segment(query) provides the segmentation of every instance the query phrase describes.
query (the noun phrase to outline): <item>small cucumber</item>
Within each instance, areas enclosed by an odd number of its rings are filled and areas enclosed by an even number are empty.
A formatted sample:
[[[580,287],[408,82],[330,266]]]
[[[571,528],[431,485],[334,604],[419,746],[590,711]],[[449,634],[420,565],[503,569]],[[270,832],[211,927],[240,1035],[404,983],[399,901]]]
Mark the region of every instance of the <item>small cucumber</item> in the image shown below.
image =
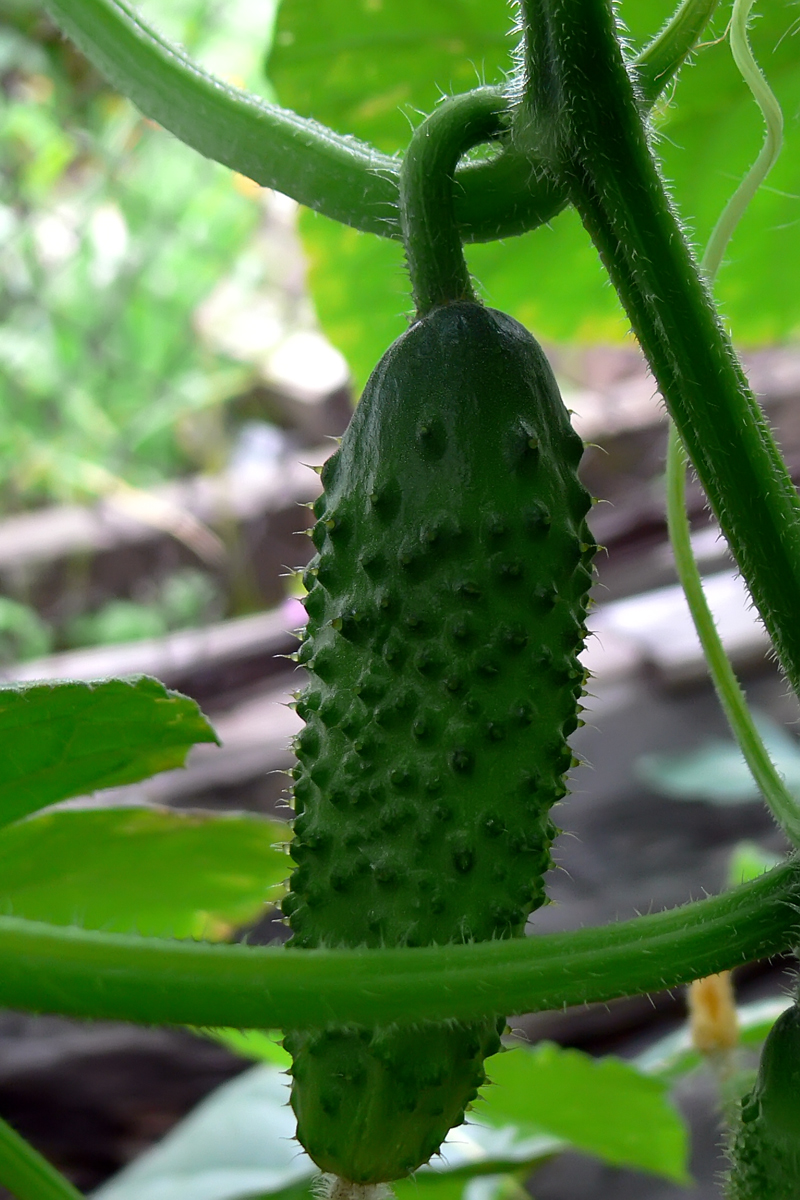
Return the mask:
[[[795,1004],[779,1017],[769,1034],[763,1047],[758,1077],[754,1088],[741,1099],[738,1125],[734,1130],[729,1151],[731,1166],[726,1193],[728,1200],[797,1200],[800,1195],[800,1008]]]
[[[296,947],[418,946],[521,935],[528,913],[544,901],[543,880],[555,831],[549,809],[565,792],[564,776],[573,761],[566,740],[576,727],[584,673],[577,656],[583,644],[594,543],[584,520],[591,501],[575,472],[584,446],[570,423],[547,360],[537,342],[513,318],[471,302],[455,302],[429,312],[396,341],[376,368],[339,449],[324,467],[313,538],[318,552],[306,573],[308,628],[298,657],[311,677],[296,706],[306,723],[296,745],[294,870],[284,907]],[[429,1159],[484,1082],[483,1058],[497,1051],[502,1020],[289,1034],[286,1043],[294,1056],[292,1101],[302,1144],[322,1169],[360,1184],[403,1177]]]

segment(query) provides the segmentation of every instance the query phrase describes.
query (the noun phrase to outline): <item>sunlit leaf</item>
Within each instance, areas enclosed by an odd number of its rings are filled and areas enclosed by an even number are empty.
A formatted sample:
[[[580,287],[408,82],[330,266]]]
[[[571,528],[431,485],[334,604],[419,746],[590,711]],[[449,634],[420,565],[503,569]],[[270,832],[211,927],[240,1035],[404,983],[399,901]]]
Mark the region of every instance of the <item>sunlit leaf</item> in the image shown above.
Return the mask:
[[[476,1114],[481,1120],[497,1125],[512,1123],[563,1138],[575,1148],[618,1166],[625,1166],[658,1174],[679,1182],[687,1182],[687,1136],[681,1117],[669,1102],[665,1085],[658,1079],[644,1075],[633,1066],[614,1057],[595,1059],[577,1050],[561,1048],[551,1043],[540,1043],[534,1050],[516,1049],[493,1057],[487,1064],[487,1073],[493,1084],[476,1106]]]
[[[81,682],[28,683],[0,688],[0,827],[48,805],[97,790],[136,782],[162,771],[181,767],[192,744],[217,741],[216,736],[195,702],[144,676],[127,679]]]
[[[783,156],[736,231],[716,288],[736,340],[753,345],[788,336],[800,330],[800,291],[793,285],[800,269],[800,220],[797,215],[800,171],[800,37],[791,36],[793,9],[782,4],[764,7],[752,29],[754,49],[783,106],[786,118],[786,142]],[[736,69],[724,40],[710,45],[725,29],[729,7],[723,6],[704,47],[682,73],[669,103],[662,103],[654,115],[657,148],[671,192],[696,244],[702,246],[726,201],[760,149],[762,133],[760,115]],[[629,324],[576,214],[567,211],[547,227],[510,241],[466,248],[468,261],[484,301],[516,317],[544,342],[608,342],[626,338]],[[400,249],[375,236],[356,234],[321,218],[304,218],[300,228],[311,262],[310,285],[322,326],[330,339],[347,358],[359,389],[387,346],[405,327],[411,307]],[[315,117],[364,136],[378,137],[388,118],[376,126],[350,119],[345,87],[336,79],[334,42],[330,74],[291,64],[300,44],[317,33],[297,33],[297,41],[276,53],[278,94],[284,103],[304,100]],[[674,5],[662,0],[630,1],[622,8],[640,46],[659,28]],[[284,34],[293,34],[300,0],[292,0],[281,9]],[[379,61],[383,81],[404,69],[401,55],[396,68],[388,46]],[[395,112],[392,149],[407,144],[410,133]],[[316,0],[330,22],[342,8],[329,0]],[[437,98],[433,96],[416,106],[429,112]],[[369,90],[362,75],[348,86]],[[367,42],[358,51],[368,57],[372,50]],[[302,74],[305,90],[301,95],[297,80]],[[347,20],[368,20],[360,13]]]
[[[212,940],[228,937],[233,927],[254,921],[268,902],[277,902],[291,865],[280,844],[287,838],[287,826],[252,815],[170,811],[165,809],[127,807],[114,809],[54,810],[0,829],[0,912],[56,924],[76,924],[87,928]]]
[[[282,0],[267,72],[283,104],[306,116],[311,116],[339,131],[362,138],[390,153],[406,146],[412,124],[433,108],[442,95],[465,91],[482,83],[501,83],[512,65],[511,55],[517,40],[512,31],[513,17],[506,0],[452,0],[447,4],[432,4],[427,0],[357,0],[343,5],[332,0]]]

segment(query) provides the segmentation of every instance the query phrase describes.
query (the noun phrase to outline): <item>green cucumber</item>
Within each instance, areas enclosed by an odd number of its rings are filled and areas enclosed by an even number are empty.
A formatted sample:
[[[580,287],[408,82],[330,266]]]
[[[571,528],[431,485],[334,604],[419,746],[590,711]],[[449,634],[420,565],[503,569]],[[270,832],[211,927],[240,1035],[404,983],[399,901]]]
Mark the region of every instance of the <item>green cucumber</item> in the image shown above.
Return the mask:
[[[455,302],[432,310],[395,342],[375,369],[340,447],[323,469],[313,537],[318,553],[306,572],[308,625],[299,656],[311,679],[296,705],[306,724],[296,745],[294,869],[284,907],[296,948],[410,946],[519,936],[530,911],[541,905],[554,828],[549,809],[565,792],[564,776],[574,761],[566,740],[576,727],[585,675],[577,656],[583,644],[594,543],[584,520],[591,500],[576,473],[583,445],[573,428],[539,343],[514,319],[473,302]],[[502,1020],[289,1033],[285,1042],[294,1056],[292,1097],[300,1141],[322,1170],[364,1185],[404,1176],[429,1159],[484,1083],[483,1058],[497,1051]]]
[[[740,1102],[737,1124],[733,1132],[729,1149],[731,1167],[726,1194],[729,1200],[796,1200],[800,1195],[800,1008],[795,1004],[779,1017],[769,1034],[763,1047],[758,1077],[754,1087]]]

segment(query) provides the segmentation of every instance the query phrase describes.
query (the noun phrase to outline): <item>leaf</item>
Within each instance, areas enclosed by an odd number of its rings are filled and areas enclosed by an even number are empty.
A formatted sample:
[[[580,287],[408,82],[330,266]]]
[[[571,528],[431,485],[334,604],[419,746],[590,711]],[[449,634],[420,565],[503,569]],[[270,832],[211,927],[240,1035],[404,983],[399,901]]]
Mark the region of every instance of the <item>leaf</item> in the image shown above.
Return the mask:
[[[0,827],[51,804],[97,790],[136,782],[159,772],[183,766],[191,745],[218,741],[195,702],[145,676],[127,679],[83,682],[26,683],[0,689]]]
[[[405,146],[419,113],[431,112],[442,95],[466,91],[483,83],[502,83],[512,66],[512,54],[518,39],[512,30],[512,15],[505,0],[452,0],[447,4],[432,4],[427,0],[362,0],[342,5],[331,0],[282,0],[267,70],[281,103],[336,130],[365,140],[390,154]]]
[[[800,189],[800,65],[800,38],[787,36],[792,14],[784,5],[765,6],[751,32],[755,50],[785,109],[786,143],[782,157],[736,231],[716,289],[735,336],[745,343],[770,343],[795,331],[800,323],[800,291],[786,284],[800,274],[800,223],[797,219],[797,199]],[[578,343],[620,341],[628,335],[629,324],[574,211],[560,214],[550,226],[508,241],[467,247],[467,260],[485,302],[516,317],[541,340]],[[690,226],[692,237],[701,247],[733,189],[758,152],[762,138],[760,116],[723,43],[705,46],[682,72],[670,104],[662,103],[655,117],[657,150],[679,210]],[[311,264],[309,283],[323,330],[348,360],[359,390],[382,354],[406,325],[411,306],[399,248],[372,234],[356,234],[322,218],[302,218],[301,233]],[[291,47],[276,48],[274,80],[283,103],[313,99],[315,118],[330,122],[350,122],[352,131],[377,138],[381,129],[392,130],[393,148],[406,144],[411,133],[382,115],[362,124],[349,113],[347,95],[333,68],[299,87],[306,68],[288,61],[316,34],[310,30]],[[675,7],[670,0],[623,6],[641,46]],[[292,35],[300,0],[291,0],[280,9],[279,30]],[[388,46],[380,62],[381,80],[393,79],[396,68]],[[355,7],[316,0],[318,6],[349,12]],[[435,105],[436,95],[424,103],[421,94],[413,102],[426,112]],[[718,18],[715,32],[722,35],[728,10]],[[333,29],[340,18],[325,14]],[[366,87],[363,77],[348,87]]]
[[[733,887],[758,877],[775,866],[782,860],[781,856],[777,855],[754,842],[745,840],[737,843],[732,849],[728,870],[728,886]]]
[[[295,1142],[295,1118],[288,1104],[287,1078],[274,1066],[258,1066],[217,1089],[163,1139],[93,1193],[93,1200],[233,1200],[263,1196],[304,1196],[316,1169]]]
[[[199,1035],[205,1036],[222,1044],[234,1053],[243,1057],[284,1067],[291,1066],[291,1055],[282,1048],[283,1033],[279,1030],[240,1030],[228,1028],[196,1030]]]
[[[285,1072],[272,1065],[260,1065],[217,1089],[154,1147],[93,1193],[93,1200],[237,1200],[264,1196],[311,1197],[311,1182],[319,1173],[295,1142],[295,1120],[288,1103],[288,1084]],[[484,1127],[470,1123],[450,1132],[434,1167],[421,1168],[411,1180],[398,1185],[397,1200],[413,1200],[418,1188],[436,1200],[455,1200],[472,1176],[490,1174],[494,1180],[493,1164],[500,1163],[504,1172],[523,1169],[562,1148],[563,1143],[541,1134],[520,1136],[517,1130]],[[474,1200],[490,1200],[497,1189],[493,1186]]]
[[[719,805],[735,805],[757,801],[760,797],[760,792],[737,744],[731,740],[709,739],[698,748],[688,753],[641,756],[635,763],[635,774],[654,791],[675,800],[702,800]],[[764,715],[758,714],[754,720],[771,758],[790,791],[800,795],[800,748],[794,738],[783,728]]]
[[[61,925],[74,923],[87,928],[148,935],[215,940],[228,936],[232,927],[253,921],[267,902],[279,899],[278,887],[287,877],[290,865],[285,853],[274,844],[287,838],[287,826],[252,815],[221,815],[203,812],[175,812],[164,809],[131,807],[51,811],[0,829],[0,912]]]
[[[475,1106],[479,1119],[497,1126],[513,1122],[522,1129],[534,1129],[565,1140],[578,1150],[591,1154],[610,1164],[647,1171],[682,1183],[687,1181],[687,1139],[683,1121],[668,1101],[665,1083],[640,1073],[631,1065],[611,1056],[596,1060],[579,1051],[544,1042],[533,1050],[515,1049],[489,1059],[486,1070],[493,1085]]]
[[[668,1082],[676,1080],[703,1065],[703,1057],[694,1047],[688,1024],[684,1023],[677,1031],[657,1041],[634,1060],[636,1068],[644,1073]],[[737,1008],[737,1016],[741,1045],[752,1047],[760,1045],[781,1013],[792,1004],[791,996],[779,996],[753,1002]]]
[[[314,300],[317,315],[326,336],[347,360],[356,388],[360,392],[385,350],[408,326],[413,310],[409,284],[404,268],[404,252],[401,243],[352,229],[307,210],[301,210],[299,228],[308,265],[307,278]]]

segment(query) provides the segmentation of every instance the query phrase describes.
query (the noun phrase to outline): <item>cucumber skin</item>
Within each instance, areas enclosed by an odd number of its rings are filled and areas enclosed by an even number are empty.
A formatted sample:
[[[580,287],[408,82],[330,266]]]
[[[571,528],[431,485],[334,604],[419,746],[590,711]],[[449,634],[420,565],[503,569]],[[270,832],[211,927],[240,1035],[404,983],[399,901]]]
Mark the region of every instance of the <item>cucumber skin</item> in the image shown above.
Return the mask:
[[[729,1200],[797,1200],[800,1195],[800,1010],[794,1005],[779,1017],[764,1043],[757,1081],[753,1089],[740,1101],[739,1123],[731,1139],[729,1154],[732,1163],[726,1194]]]
[[[584,445],[573,430],[545,355],[530,334],[511,317],[473,303],[457,303],[432,311],[396,341],[376,367],[339,449],[325,465],[313,536],[318,553],[306,572],[308,625],[299,657],[311,678],[296,707],[307,725],[296,741],[294,870],[284,907],[296,947],[418,945],[521,935],[529,912],[541,904],[554,827],[548,810],[565,792],[564,775],[573,762],[566,740],[576,727],[584,673],[576,657],[583,645],[594,543],[584,519],[592,501],[576,475]],[[483,1058],[499,1050],[500,1019],[478,1022],[288,1034],[286,1044],[294,1056],[292,1102],[298,1121],[298,1138],[321,1169],[364,1184],[402,1177],[430,1158],[485,1081]]]

